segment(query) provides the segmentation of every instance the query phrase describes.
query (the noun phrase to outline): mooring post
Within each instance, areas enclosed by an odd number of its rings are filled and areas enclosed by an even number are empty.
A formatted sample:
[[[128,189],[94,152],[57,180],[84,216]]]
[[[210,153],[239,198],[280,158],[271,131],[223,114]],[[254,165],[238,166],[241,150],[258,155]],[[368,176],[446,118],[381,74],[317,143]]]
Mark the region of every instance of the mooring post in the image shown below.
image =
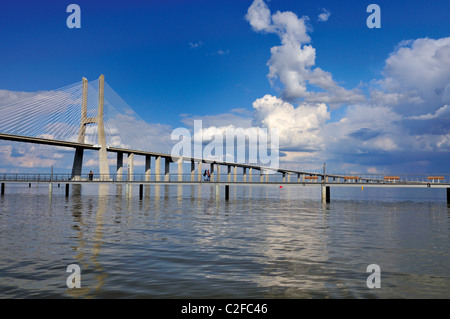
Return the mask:
[[[321,199],[322,203],[326,202],[326,188],[325,184],[322,184],[321,187]]]
[[[330,203],[330,186],[326,186],[326,203]]]
[[[229,185],[225,185],[225,200],[229,200]]]
[[[326,184],[324,183],[322,183],[321,188],[321,194],[322,202],[325,203],[330,203],[330,186],[326,186]]]
[[[53,172],[53,164],[51,167],[50,181],[49,184],[49,193],[51,196],[52,192],[52,188]]]

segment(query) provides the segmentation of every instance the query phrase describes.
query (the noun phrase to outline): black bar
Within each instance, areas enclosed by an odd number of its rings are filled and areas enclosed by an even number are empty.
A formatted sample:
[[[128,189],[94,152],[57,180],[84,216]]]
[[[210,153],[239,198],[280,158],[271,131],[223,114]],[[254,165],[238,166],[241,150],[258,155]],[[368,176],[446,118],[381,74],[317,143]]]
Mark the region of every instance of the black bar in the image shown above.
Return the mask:
[[[447,203],[450,204],[450,188],[447,188]]]
[[[69,195],[69,184],[66,184],[65,189],[65,196],[68,197]]]
[[[330,186],[326,186],[326,203],[330,203]]]
[[[143,198],[143,184],[140,184],[139,187],[139,199],[142,200]]]
[[[1,183],[1,195],[4,195],[5,191],[5,183]]]
[[[225,200],[229,200],[229,185],[225,185]]]

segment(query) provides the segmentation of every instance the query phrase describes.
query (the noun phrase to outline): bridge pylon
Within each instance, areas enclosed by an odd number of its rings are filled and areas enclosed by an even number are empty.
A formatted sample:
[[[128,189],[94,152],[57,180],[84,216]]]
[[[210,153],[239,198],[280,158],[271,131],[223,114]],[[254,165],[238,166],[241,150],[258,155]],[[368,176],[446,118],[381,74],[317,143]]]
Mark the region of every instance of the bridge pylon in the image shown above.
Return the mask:
[[[85,144],[86,125],[91,124],[97,124],[98,132],[98,144],[100,145],[99,156],[99,167],[100,179],[105,180],[109,180],[109,168],[107,156],[107,149],[105,132],[104,127],[104,75],[101,75],[98,80],[99,81],[98,100],[98,109],[96,117],[87,117],[87,100],[88,80],[83,77],[82,80],[82,91],[81,118],[77,143]],[[81,180],[82,166],[84,151],[84,147],[77,147],[75,153],[72,171],[72,180]]]

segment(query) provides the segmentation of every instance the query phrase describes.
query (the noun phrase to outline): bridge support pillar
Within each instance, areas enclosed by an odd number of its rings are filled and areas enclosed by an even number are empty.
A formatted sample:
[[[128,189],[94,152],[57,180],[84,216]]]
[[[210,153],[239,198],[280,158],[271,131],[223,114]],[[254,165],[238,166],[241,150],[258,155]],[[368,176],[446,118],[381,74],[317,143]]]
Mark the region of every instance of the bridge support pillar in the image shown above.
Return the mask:
[[[165,172],[164,179],[166,182],[170,181],[170,162],[171,162],[170,158],[167,158],[166,156],[165,161]]]
[[[252,182],[252,169],[250,166],[249,171],[249,179],[248,177],[249,182]]]
[[[198,164],[197,169],[198,178],[198,182],[201,182],[202,180],[202,162],[201,160]]]
[[[216,179],[217,182],[220,182],[220,166],[221,165],[217,164],[217,168]]]
[[[122,181],[123,179],[123,154],[122,152],[118,152],[117,155],[117,161],[116,176],[116,180],[118,181]]]
[[[191,161],[191,182],[194,182],[195,180],[195,163],[192,159]]]
[[[260,170],[260,182],[262,183],[264,180],[263,170],[261,168]]]
[[[233,181],[236,182],[237,182],[237,166],[234,166],[234,176]]]
[[[84,149],[78,147],[77,149],[76,147],[73,165],[72,170],[72,180],[80,180],[81,178]]]
[[[282,179],[283,183],[286,182],[286,174],[284,171],[282,174]]]
[[[247,180],[247,168],[245,167],[243,167],[243,182],[246,182]]]
[[[151,157],[150,155],[146,155],[145,160],[145,181],[150,181],[151,179]]]
[[[178,171],[178,180],[179,182],[183,181],[183,161],[181,158],[177,161]]]
[[[216,180],[214,178],[215,173],[214,175],[214,163],[210,163],[210,171],[211,181],[212,181]]]
[[[160,181],[161,175],[161,156],[157,156],[155,159],[155,181]]]
[[[129,153],[128,156],[127,160],[128,172],[128,181],[133,181],[134,177],[134,153]]]
[[[231,166],[229,165],[227,165],[227,181],[230,182],[231,182]]]

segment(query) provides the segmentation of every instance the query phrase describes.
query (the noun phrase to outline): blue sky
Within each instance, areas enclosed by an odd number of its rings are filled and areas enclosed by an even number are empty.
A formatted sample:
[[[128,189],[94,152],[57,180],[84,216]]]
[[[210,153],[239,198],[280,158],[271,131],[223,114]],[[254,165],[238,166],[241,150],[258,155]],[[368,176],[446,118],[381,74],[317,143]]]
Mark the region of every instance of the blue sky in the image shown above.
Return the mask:
[[[79,81],[83,76],[93,81],[103,73],[108,83],[146,122],[166,125],[171,128],[190,125],[190,121],[197,118],[218,129],[228,121],[235,126],[248,123],[268,126],[272,117],[282,120],[290,106],[289,114],[308,129],[301,130],[295,125],[283,132],[280,145],[291,165],[304,161],[310,167],[325,161],[335,163],[334,169],[343,171],[386,172],[405,170],[423,172],[450,172],[447,161],[450,150],[447,98],[438,99],[425,92],[417,93],[418,83],[403,81],[407,75],[421,70],[407,70],[401,63],[410,57],[412,63],[421,64],[422,52],[428,52],[436,58],[438,73],[429,75],[433,80],[429,93],[442,89],[445,95],[450,73],[446,58],[450,49],[446,41],[432,42],[450,37],[449,1],[443,1],[356,0],[344,1],[237,0],[219,1],[75,1],[13,1],[2,4],[0,15],[0,89],[4,92],[33,92],[54,89]],[[294,39],[303,50],[307,45],[315,50],[313,64],[299,67],[283,63],[286,52],[273,56],[270,48],[280,47],[283,36],[289,35],[289,30],[281,30],[288,16],[282,15],[277,23],[274,17],[278,13],[291,12],[306,28],[303,33],[309,40]],[[81,29],[68,29],[66,8],[71,2],[81,6]],[[368,29],[366,7],[373,2],[381,7],[381,29]],[[247,14],[252,5],[261,12],[270,12],[269,23],[258,30]],[[300,92],[297,84],[281,79],[290,72],[297,73],[309,94]],[[330,13],[327,21],[319,21],[318,15],[325,12]],[[319,102],[326,104],[326,113],[316,108]],[[253,104],[259,100],[264,105],[258,111]],[[374,118],[360,116],[371,113],[364,108],[370,108]],[[332,76],[332,82],[323,84],[327,75]],[[273,97],[263,103],[260,99],[267,95]],[[431,126],[439,128],[438,132],[426,130]],[[270,67],[274,69],[272,78],[268,77]],[[413,42],[419,39],[429,39],[421,42]],[[300,50],[291,54],[303,54]]]

